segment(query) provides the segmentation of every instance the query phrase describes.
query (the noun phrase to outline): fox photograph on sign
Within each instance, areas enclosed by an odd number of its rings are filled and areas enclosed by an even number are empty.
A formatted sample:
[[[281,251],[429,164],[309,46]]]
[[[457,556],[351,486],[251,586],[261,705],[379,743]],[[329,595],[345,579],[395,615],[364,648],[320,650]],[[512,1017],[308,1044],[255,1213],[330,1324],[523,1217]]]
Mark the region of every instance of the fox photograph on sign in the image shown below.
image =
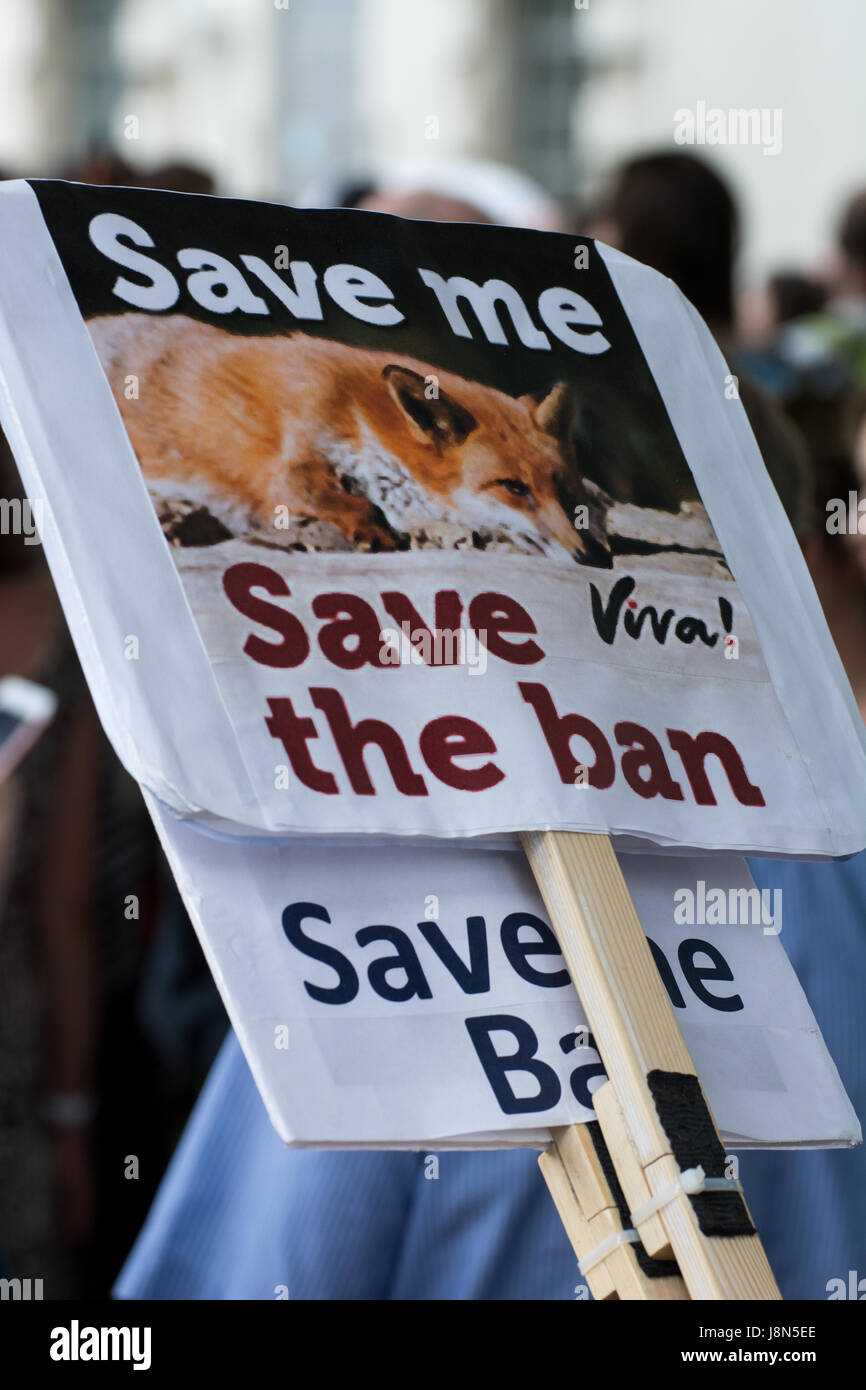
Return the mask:
[[[117,1326],[54,1321],[49,1359],[158,1361],[160,1304],[193,1300],[561,1300],[646,1303],[750,1302],[735,1360],[801,1359],[805,1330],[773,1309],[779,1299],[857,1299],[866,1246],[861,1038],[866,791],[859,479],[866,471],[860,366],[866,256],[862,193],[850,198],[838,234],[837,280],[779,271],[760,302],[735,297],[740,216],[721,161],[681,146],[760,144],[740,168],[752,276],[771,246],[817,259],[817,219],[782,224],[763,188],[784,147],[782,111],[673,107],[666,145],[610,164],[605,188],[550,192],[488,150],[490,111],[465,146],[444,118],[424,116],[424,159],[309,188],[156,160],[153,127],[166,95],[145,85],[141,120],[130,102],[122,137],[154,155],[126,160],[108,140],[74,162],[10,160],[0,183],[0,517],[0,722],[0,966],[10,1003],[0,1029],[0,1292],[4,1299],[119,1299]],[[225,56],[253,25],[266,122],[265,44],[294,75],[298,113],[338,106],[351,125],[350,31],[372,74],[437,66],[436,43],[419,44],[418,5],[327,3],[230,20],[203,3]],[[511,72],[517,113],[541,87],[541,34],[563,54],[603,23],[585,7],[447,3],[438,39],[452,66],[469,35],[501,87],[503,147]],[[116,67],[155,51],[143,3],[118,2]],[[676,4],[662,26],[669,47],[693,24],[722,44],[715,0],[700,21]],[[408,87],[387,116],[387,81],[357,130],[361,142],[415,103]],[[680,1313],[696,1341],[725,1333],[725,1315]],[[325,148],[298,116],[279,148]],[[569,117],[571,151],[594,159],[594,136]],[[155,1350],[121,1323],[140,1300]],[[344,64],[336,78],[320,41],[340,31]],[[859,154],[846,146],[836,161],[850,183]],[[490,47],[491,24],[510,49],[507,64]],[[795,28],[773,4],[777,36]]]

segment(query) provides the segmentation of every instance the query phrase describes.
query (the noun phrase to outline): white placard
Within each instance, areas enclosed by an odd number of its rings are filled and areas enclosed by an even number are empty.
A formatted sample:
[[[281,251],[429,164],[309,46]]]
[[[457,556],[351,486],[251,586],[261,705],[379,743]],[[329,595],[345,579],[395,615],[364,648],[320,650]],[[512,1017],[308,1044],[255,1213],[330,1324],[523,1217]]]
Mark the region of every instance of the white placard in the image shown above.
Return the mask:
[[[586,1103],[603,1072],[527,863],[521,853],[505,850],[350,848],[229,841],[206,833],[147,800],[231,1017],[276,1129],[291,1146],[473,1147],[546,1144],[550,1126],[594,1118]],[[785,923],[781,895],[756,890],[743,860],[624,854],[619,859],[724,1140],[734,1146],[851,1144],[859,1140],[858,1123],[779,939]]]
[[[656,845],[810,856],[855,852],[866,844],[866,746],[861,722],[794,540],[712,338],[669,281],[589,241],[578,271],[571,238],[487,227],[457,229],[357,213],[311,212],[135,190],[14,182],[3,186],[0,363],[3,420],[30,492],[45,501],[44,544],[102,721],[129,770],[181,814],[291,835],[479,838],[544,828],[603,831]],[[262,251],[291,242],[290,262],[271,268]]]

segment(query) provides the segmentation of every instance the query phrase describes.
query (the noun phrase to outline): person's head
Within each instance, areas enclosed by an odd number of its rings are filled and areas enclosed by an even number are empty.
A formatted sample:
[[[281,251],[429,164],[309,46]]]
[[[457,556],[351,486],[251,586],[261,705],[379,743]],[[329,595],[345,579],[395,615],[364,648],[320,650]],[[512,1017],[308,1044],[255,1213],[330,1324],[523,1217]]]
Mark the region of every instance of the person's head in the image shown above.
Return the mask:
[[[561,207],[536,181],[517,168],[491,161],[468,158],[432,162],[399,163],[384,166],[361,180],[343,181],[336,188],[310,187],[302,196],[301,205],[354,207],[374,211],[383,211],[409,218],[449,222],[478,222],[542,230],[563,231],[569,225]]]
[[[203,195],[213,195],[217,192],[215,178],[208,170],[201,166],[179,161],[170,161],[160,165],[147,175],[146,182],[148,187],[161,190]]]
[[[866,387],[861,387],[853,393],[848,403],[845,422],[845,441],[847,445],[850,468],[840,477],[837,493],[847,504],[849,489],[856,490],[860,500],[866,498]],[[854,534],[846,533],[841,538],[864,584],[866,584],[866,534],[859,534],[859,524],[866,526],[866,518],[861,517],[858,512],[858,531]]]
[[[73,182],[102,186],[140,186],[144,181],[142,174],[122,156],[110,149],[101,147],[91,147],[81,158],[65,166],[62,170],[60,176]]]
[[[177,160],[166,161],[149,172],[130,164],[125,158],[109,148],[96,147],[90,150],[79,160],[67,166],[62,173],[63,177],[75,182],[104,186],[144,187],[168,191],[199,194],[214,194],[216,190],[215,178],[207,169],[199,165]]]
[[[618,169],[596,229],[599,238],[671,278],[712,327],[729,328],[733,318],[733,270],[739,238],[739,217],[733,196],[723,179],[698,157],[684,152],[658,152],[630,159]]]
[[[836,288],[841,295],[866,295],[866,187],[848,200],[842,215],[836,240],[840,261]]]
[[[814,279],[798,271],[776,271],[768,277],[767,292],[773,324],[777,326],[807,315],[816,314],[824,307],[827,297],[826,287]]]
[[[388,213],[410,219],[444,222],[485,223],[489,220],[480,209],[468,202],[439,192],[422,188],[405,192],[390,191],[386,188],[365,194],[355,205],[362,210]]]

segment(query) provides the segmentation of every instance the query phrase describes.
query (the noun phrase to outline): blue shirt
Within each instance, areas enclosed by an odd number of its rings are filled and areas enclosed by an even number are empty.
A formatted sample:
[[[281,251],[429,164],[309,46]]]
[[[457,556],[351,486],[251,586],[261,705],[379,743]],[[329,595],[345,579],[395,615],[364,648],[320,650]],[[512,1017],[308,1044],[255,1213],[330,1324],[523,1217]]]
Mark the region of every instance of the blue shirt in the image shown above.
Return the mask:
[[[535,1151],[414,1153],[287,1150],[273,1130],[233,1033],[226,1040],[166,1176],[143,1231],[116,1285],[116,1297],[206,1299],[570,1299],[580,1279],[576,1260],[539,1173]]]
[[[786,948],[861,1124],[866,1120],[866,856],[866,851],[846,861],[821,864],[760,860],[749,861],[758,888],[782,888],[782,942]],[[829,1281],[840,1278],[847,1284],[849,1270],[866,1277],[866,1145],[855,1149],[776,1152],[758,1151],[739,1154],[739,1172],[747,1202],[785,1299],[826,1299]]]

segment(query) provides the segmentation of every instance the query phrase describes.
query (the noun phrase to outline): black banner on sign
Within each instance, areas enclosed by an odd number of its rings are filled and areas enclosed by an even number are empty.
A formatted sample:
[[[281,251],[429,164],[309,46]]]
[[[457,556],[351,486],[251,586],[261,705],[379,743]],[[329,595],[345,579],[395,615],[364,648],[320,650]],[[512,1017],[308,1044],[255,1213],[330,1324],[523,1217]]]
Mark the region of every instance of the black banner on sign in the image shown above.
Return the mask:
[[[405,355],[515,396],[542,396],[560,379],[571,385],[575,399],[575,450],[581,473],[621,500],[674,510],[698,494],[657,389],[593,240],[500,227],[415,222],[347,210],[317,211],[228,199],[194,199],[148,190],[87,187],[39,180],[31,183],[85,319],[136,312],[182,316],[243,336],[301,333],[361,348]],[[584,314],[563,304],[565,294],[585,301]],[[193,225],[181,213],[193,202],[198,204]]]

